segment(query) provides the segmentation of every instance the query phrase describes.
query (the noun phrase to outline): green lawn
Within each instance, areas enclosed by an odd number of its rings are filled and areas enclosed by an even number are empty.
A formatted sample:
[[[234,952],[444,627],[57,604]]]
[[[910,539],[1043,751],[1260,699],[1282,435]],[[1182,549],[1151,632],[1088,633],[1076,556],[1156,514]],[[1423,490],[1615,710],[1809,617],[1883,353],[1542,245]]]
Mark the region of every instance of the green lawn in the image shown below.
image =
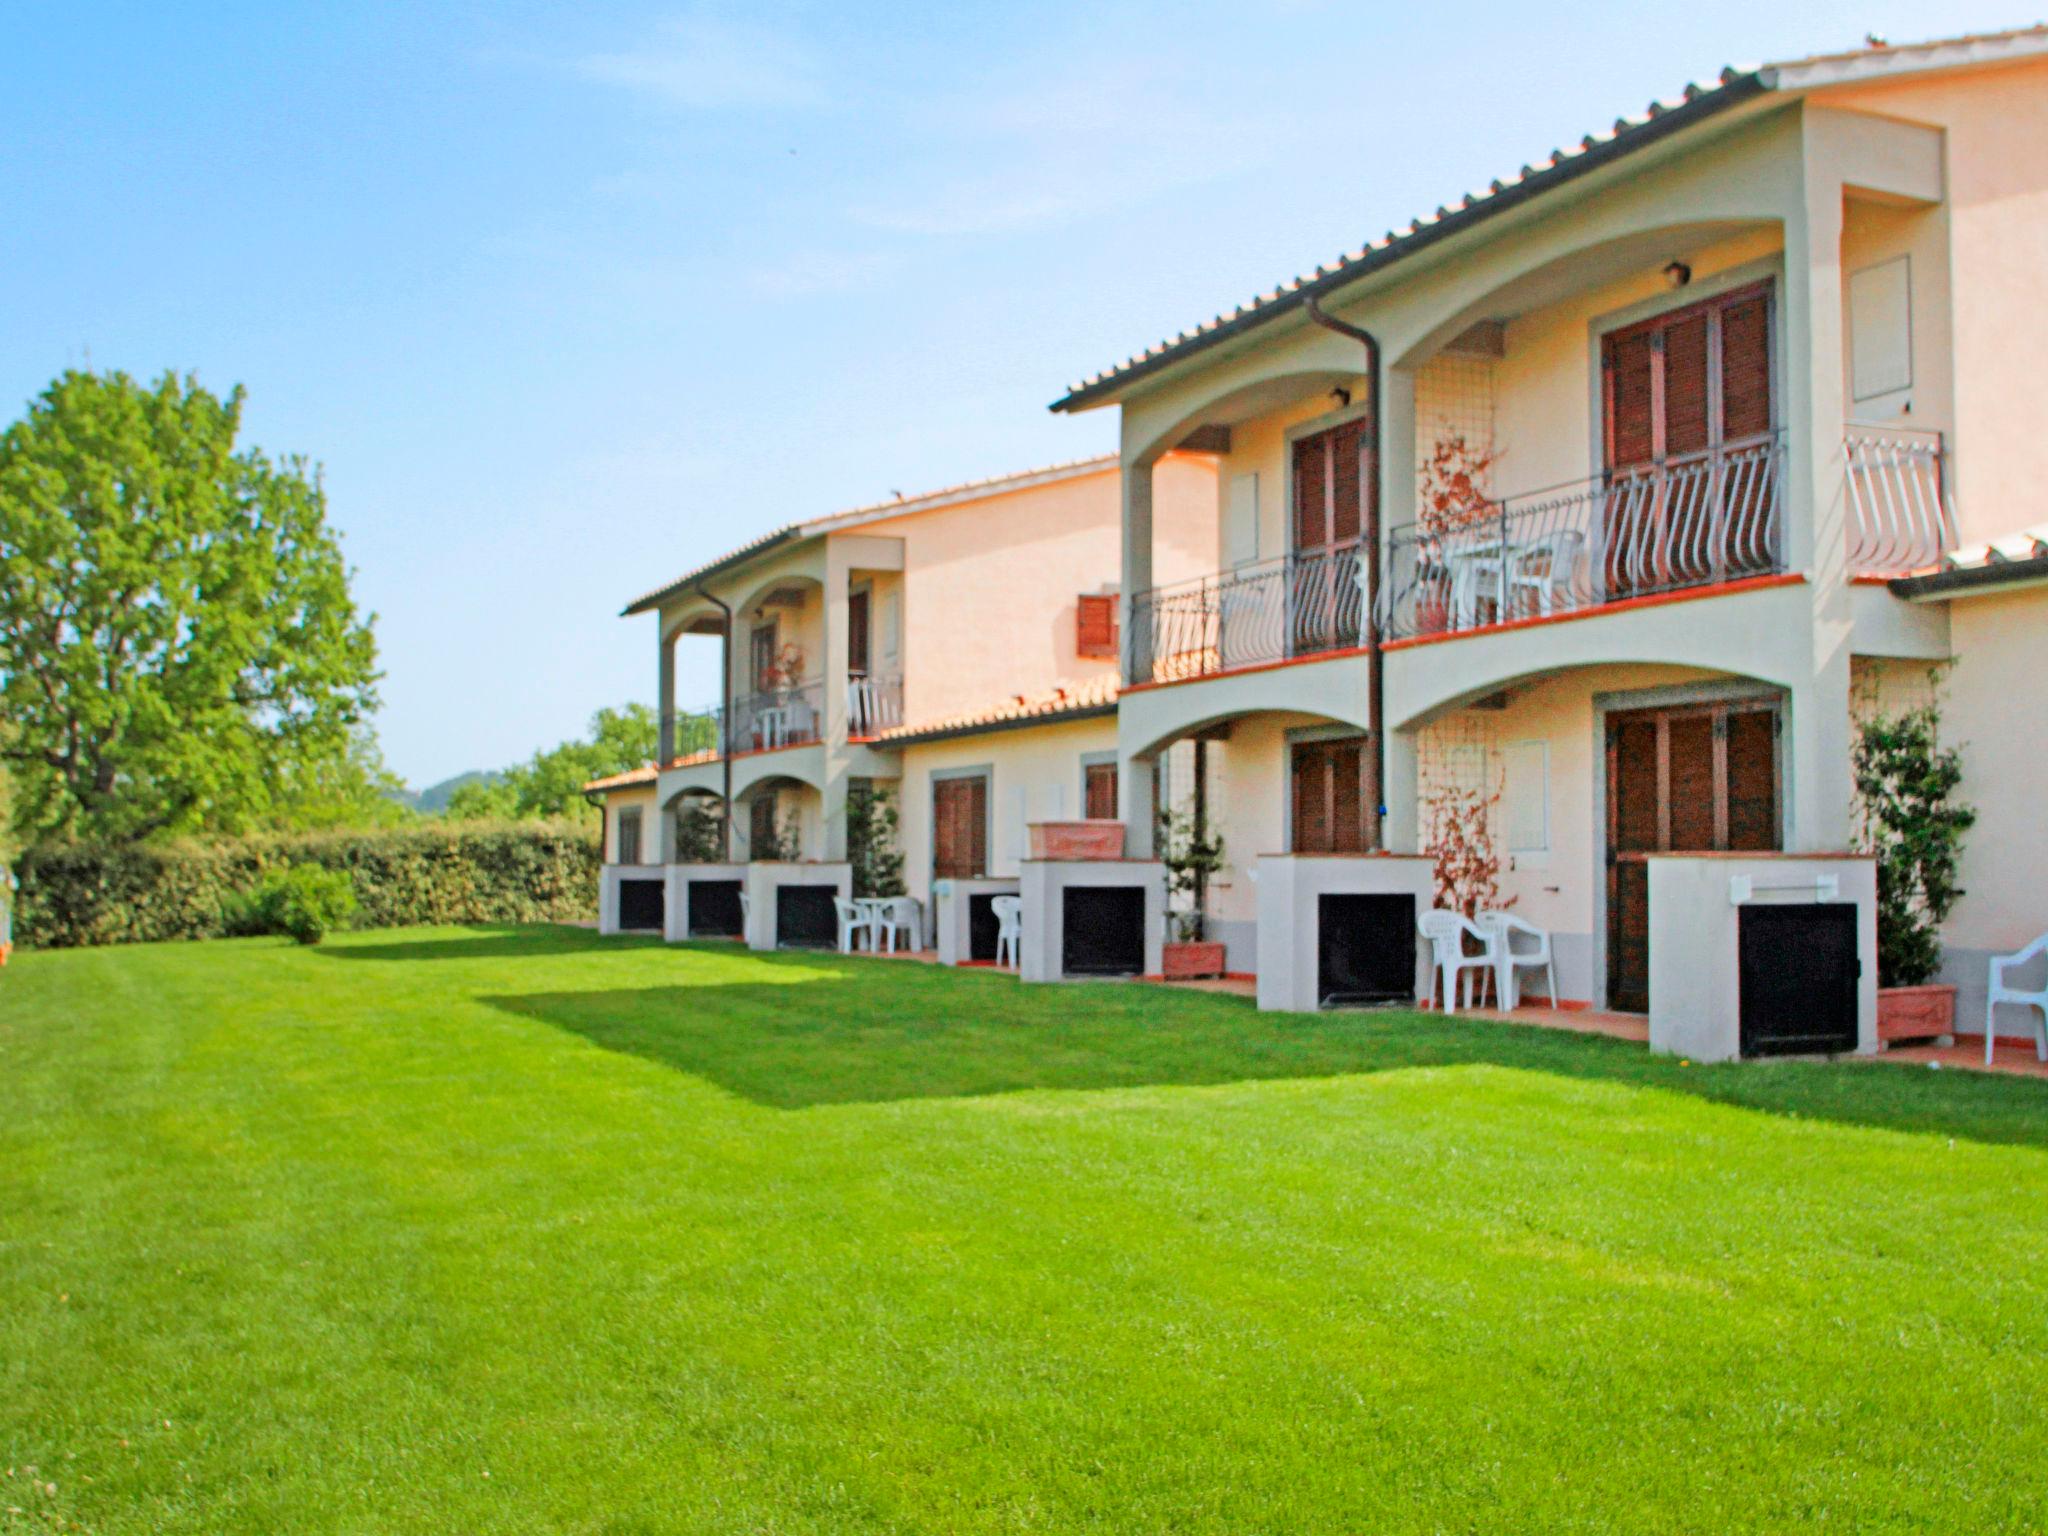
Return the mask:
[[[1429,1531],[2040,1530],[2048,1499],[2048,1084],[1882,1065],[1686,1067],[1608,1040],[1407,1015],[1260,1016],[1239,1000],[1130,986],[1024,989],[994,974],[601,939],[571,930],[462,929],[355,935],[307,952],[263,941],[17,956],[0,988],[0,1531],[189,1532]]]

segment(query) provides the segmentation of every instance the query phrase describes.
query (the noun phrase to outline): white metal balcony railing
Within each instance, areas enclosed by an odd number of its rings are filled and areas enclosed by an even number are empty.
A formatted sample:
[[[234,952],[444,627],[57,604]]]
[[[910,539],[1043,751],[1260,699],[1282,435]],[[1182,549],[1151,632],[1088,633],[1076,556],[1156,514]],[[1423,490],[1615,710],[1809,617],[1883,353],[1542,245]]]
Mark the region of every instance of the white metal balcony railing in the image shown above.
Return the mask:
[[[822,739],[824,720],[824,685],[821,678],[733,698],[729,724],[720,705],[668,715],[663,722],[666,760],[698,754],[715,754],[721,747],[734,754],[816,743]],[[901,722],[901,679],[850,673],[847,687],[848,737],[865,740]]]
[[[1894,576],[1935,567],[1958,543],[1943,437],[1938,431],[1851,424],[1844,433],[1850,569],[1859,576]]]
[[[1781,572],[1783,441],[1770,435],[1552,490],[1486,502],[1427,524],[1408,525],[1391,531],[1378,616],[1381,635],[1388,639],[1415,638],[1594,608],[1624,600]]]
[[[1132,681],[1168,681],[1228,672],[1260,664],[1357,646],[1364,641],[1364,607],[1359,579],[1359,543],[1351,540],[1322,549],[1239,568],[1231,572],[1139,593],[1133,600],[1127,662]]]

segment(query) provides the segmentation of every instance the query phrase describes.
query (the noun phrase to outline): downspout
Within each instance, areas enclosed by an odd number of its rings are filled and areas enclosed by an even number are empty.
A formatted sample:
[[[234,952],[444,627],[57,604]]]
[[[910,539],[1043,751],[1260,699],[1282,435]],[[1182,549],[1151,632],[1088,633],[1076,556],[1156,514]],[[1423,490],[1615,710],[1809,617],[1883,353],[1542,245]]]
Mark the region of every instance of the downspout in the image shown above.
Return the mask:
[[[724,616],[721,658],[721,706],[716,735],[722,773],[721,862],[732,863],[732,830],[733,818],[730,726],[732,717],[732,679],[731,662],[734,614],[732,609],[700,582],[695,589],[698,595],[718,608]]]
[[[1374,789],[1366,841],[1369,849],[1383,852],[1387,761],[1383,707],[1383,659],[1380,643],[1377,610],[1383,572],[1383,559],[1380,522],[1382,452],[1381,353],[1379,344],[1371,332],[1325,313],[1314,294],[1308,297],[1304,308],[1312,323],[1361,343],[1367,352],[1367,436],[1372,456],[1369,526],[1363,531],[1372,551],[1367,567],[1368,589],[1363,595],[1364,621],[1367,648],[1369,706],[1374,750]]]

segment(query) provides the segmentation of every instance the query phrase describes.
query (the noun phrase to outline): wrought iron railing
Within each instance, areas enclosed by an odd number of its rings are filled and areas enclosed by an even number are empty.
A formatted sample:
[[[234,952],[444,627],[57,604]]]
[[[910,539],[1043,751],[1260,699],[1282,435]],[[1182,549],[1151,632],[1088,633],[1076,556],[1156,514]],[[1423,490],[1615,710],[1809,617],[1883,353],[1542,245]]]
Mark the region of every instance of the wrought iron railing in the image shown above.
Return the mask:
[[[856,740],[871,739],[885,730],[902,724],[902,678],[855,672],[849,674],[846,705],[848,737]]]
[[[1782,571],[1783,444],[1771,435],[1561,488],[1481,504],[1460,515],[1392,530],[1388,543],[1386,576],[1379,593],[1379,628],[1387,640],[1446,633],[1597,607],[1611,602]]]
[[[1851,571],[1859,575],[1896,575],[1935,567],[1957,544],[1956,522],[1949,489],[1943,438],[1937,431],[1851,424],[1844,435]]]
[[[815,743],[822,739],[824,724],[824,685],[822,679],[733,698],[729,730],[721,705],[668,715],[663,723],[671,761],[716,756],[722,745],[734,754]],[[867,740],[902,721],[902,679],[849,674],[847,694],[848,737]]]
[[[1365,615],[1358,541],[1349,542],[1139,594],[1133,599],[1127,651],[1128,678],[1133,681],[1169,681],[1232,671],[1251,666],[1363,644]]]

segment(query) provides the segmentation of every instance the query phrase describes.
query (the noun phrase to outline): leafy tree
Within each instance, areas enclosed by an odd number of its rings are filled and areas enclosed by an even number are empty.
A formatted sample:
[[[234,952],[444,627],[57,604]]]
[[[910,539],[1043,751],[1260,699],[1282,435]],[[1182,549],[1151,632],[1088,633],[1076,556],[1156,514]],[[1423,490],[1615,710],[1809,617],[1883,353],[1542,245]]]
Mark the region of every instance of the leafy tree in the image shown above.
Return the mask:
[[[589,739],[565,742],[511,768],[489,783],[474,781],[456,788],[445,813],[453,819],[533,819],[587,815],[581,787],[591,780],[625,772],[652,762],[658,747],[655,712],[646,705],[630,704],[616,709],[600,709],[591,719]]]
[[[898,840],[899,816],[895,794],[889,786],[867,779],[851,780],[847,800],[848,851],[853,895],[865,897],[892,896],[905,893],[903,877],[905,859]]]
[[[123,374],[66,371],[0,437],[0,712],[12,729],[0,748],[22,800],[16,819],[34,842],[67,835],[131,840],[161,832],[237,832],[306,814],[339,820],[369,808],[376,775],[363,733],[377,674],[371,621],[358,615],[317,470],[300,457],[274,462],[256,449],[236,449],[244,395],[238,388],[223,399],[169,373],[148,387]]]

